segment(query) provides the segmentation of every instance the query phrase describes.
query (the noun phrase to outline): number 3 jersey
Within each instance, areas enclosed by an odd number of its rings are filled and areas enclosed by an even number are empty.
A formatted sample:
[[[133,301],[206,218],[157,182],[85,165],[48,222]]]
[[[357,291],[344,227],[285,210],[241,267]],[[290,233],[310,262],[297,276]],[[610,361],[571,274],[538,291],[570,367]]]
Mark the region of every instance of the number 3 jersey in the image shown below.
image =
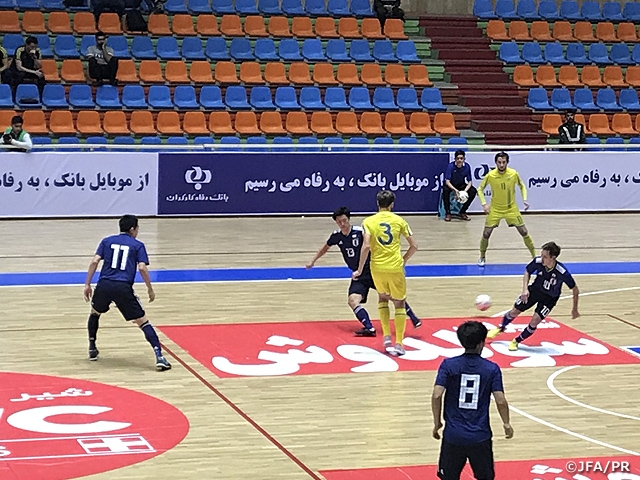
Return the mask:
[[[344,261],[351,271],[357,271],[359,265],[361,248],[363,240],[363,229],[357,226],[352,226],[351,231],[346,236],[340,230],[336,230],[332,233],[327,241],[327,246],[332,246],[336,245],[340,248]],[[368,258],[362,274],[366,276],[370,270],[369,260]]]
[[[401,217],[389,211],[383,210],[365,219],[362,225],[364,232],[371,235],[371,270],[378,272],[404,272],[404,263],[401,248],[401,236],[407,237],[412,235],[411,229],[406,221]]]
[[[562,263],[557,262],[553,269],[549,270],[543,265],[541,257],[535,257],[526,267],[526,271],[532,275],[537,275],[534,281],[529,287],[529,289],[551,297],[557,299],[561,296],[562,283],[566,284],[568,288],[573,289],[576,284],[572,276]]]
[[[445,388],[444,407],[445,428],[443,434],[443,439],[450,443],[458,445],[469,445],[484,442],[492,437],[489,418],[489,411],[490,399],[492,392],[503,391],[502,373],[498,365],[475,354],[465,354],[444,360],[438,369],[435,384]]]
[[[100,243],[96,251],[96,255],[99,255],[104,261],[100,274],[100,279],[107,279],[115,281],[127,282],[132,285],[134,282],[138,263],[150,264],[144,244],[125,233],[104,238]]]

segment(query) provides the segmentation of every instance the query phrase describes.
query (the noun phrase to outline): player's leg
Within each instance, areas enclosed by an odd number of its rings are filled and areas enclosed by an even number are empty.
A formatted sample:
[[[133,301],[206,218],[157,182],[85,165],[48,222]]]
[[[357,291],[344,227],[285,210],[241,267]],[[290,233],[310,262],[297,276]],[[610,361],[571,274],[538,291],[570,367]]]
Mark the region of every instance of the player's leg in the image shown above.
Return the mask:
[[[375,274],[372,271],[372,277],[378,292],[378,309],[383,335],[383,344],[384,348],[391,347],[392,345],[391,339],[390,318],[389,302],[390,292],[385,275]]]
[[[445,221],[450,221],[451,219],[451,206],[450,195],[452,191],[446,184],[444,186],[443,184],[442,195],[443,204],[444,208],[446,217],[445,216]]]
[[[349,290],[348,303],[354,314],[363,326],[363,328],[355,332],[356,336],[376,337],[376,332],[372,324],[368,313],[362,304],[366,302],[366,294],[358,293],[359,292],[368,290],[366,287],[360,284],[361,282],[352,280]]]
[[[442,480],[460,480],[461,474],[467,460],[467,457],[463,447],[451,444],[442,439],[441,448],[438,463],[438,477]]]
[[[494,480],[495,478],[494,460],[491,440],[487,440],[487,441],[468,446],[466,450],[475,479],[480,480]]]
[[[87,324],[89,344],[89,359],[95,362],[98,358],[99,352],[96,345],[97,338],[97,334],[99,327],[99,321],[100,315],[107,312],[112,301],[112,298],[108,283],[104,282],[99,282],[96,286],[92,297],[91,306],[91,310]]]
[[[487,339],[492,339],[496,338],[499,334],[503,333],[506,327],[521,313],[529,309],[536,303],[530,291],[530,293],[526,303],[522,301],[521,297],[518,297],[511,310],[510,310],[504,315],[500,324],[497,328],[490,330],[487,335]]]
[[[406,314],[410,319],[412,323],[414,328],[418,328],[422,326],[422,323],[420,319],[414,312],[410,306],[405,299],[405,308]]]
[[[485,225],[480,242],[480,257],[478,261],[478,266],[484,267],[486,263],[486,253],[488,248],[489,242],[490,237],[494,229],[498,226],[500,221],[500,217],[495,215],[490,212],[487,216],[485,221]]]
[[[536,252],[534,243],[531,236],[530,236],[526,227],[523,221],[520,212],[514,217],[514,225],[522,237],[526,247],[527,247],[531,254],[532,258],[536,256]]]
[[[389,274],[390,286],[390,291],[395,310],[394,316],[395,334],[396,336],[394,352],[389,352],[396,355],[404,355],[405,351],[403,345],[404,336],[406,325],[406,318],[407,316],[405,307],[406,289],[406,280],[404,272],[396,272]]]
[[[149,322],[145,316],[144,316],[130,320],[137,325],[142,331],[146,339],[153,349],[156,357],[156,370],[163,371],[171,369],[171,365],[163,356],[160,342],[154,327]]]
[[[549,299],[540,298],[537,304],[535,312],[528,325],[509,345],[509,350],[513,351],[517,350],[520,343],[532,336],[535,332],[538,326],[547,316],[551,311],[555,305],[556,301]]]

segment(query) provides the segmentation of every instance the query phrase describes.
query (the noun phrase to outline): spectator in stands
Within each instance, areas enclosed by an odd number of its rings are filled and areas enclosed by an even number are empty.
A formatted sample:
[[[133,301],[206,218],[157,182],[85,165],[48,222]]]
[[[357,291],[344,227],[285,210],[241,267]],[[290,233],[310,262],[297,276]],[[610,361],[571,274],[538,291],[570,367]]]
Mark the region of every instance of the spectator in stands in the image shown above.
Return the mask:
[[[9,65],[9,59],[6,50],[2,47],[0,47],[0,75],[1,83],[10,84]]]
[[[116,78],[118,66],[118,60],[114,55],[114,50],[106,45],[106,35],[102,32],[98,31],[95,36],[96,44],[91,46],[87,49],[87,53],[89,77],[96,81],[98,86],[103,85],[105,81],[115,86],[117,82]]]
[[[380,22],[381,28],[383,31],[386,18],[398,18],[404,20],[404,11],[400,7],[401,0],[374,0],[373,6],[373,10]]]
[[[17,115],[11,118],[11,126],[5,130],[2,139],[4,145],[12,145],[7,149],[15,151],[25,152],[31,149],[33,145],[30,136],[26,131],[22,129],[23,124],[23,120],[22,116]]]
[[[445,180],[442,191],[442,195],[445,211],[445,221],[451,221],[451,204],[450,195],[453,191],[458,200],[462,204],[459,214],[460,218],[469,222],[470,219],[466,212],[478,193],[472,182],[471,168],[465,161],[465,152],[461,150],[457,150],[454,155],[454,162],[449,163],[444,176]],[[461,192],[466,192],[467,199],[461,198]]]
[[[125,9],[125,0],[92,0],[91,2],[92,10],[96,20],[96,23],[98,23],[100,15],[105,12],[112,12],[116,13],[121,17],[123,16]]]
[[[565,114],[565,122],[557,129],[560,137],[560,144],[582,144],[586,143],[585,132],[584,126],[574,120],[574,113],[568,110]]]
[[[33,83],[37,85],[41,95],[44,88],[45,82],[44,74],[41,69],[42,65],[41,61],[42,57],[41,51],[38,47],[38,39],[32,36],[28,36],[25,41],[25,45],[18,47],[15,53],[15,56],[6,77],[14,92],[18,85],[25,83]]]

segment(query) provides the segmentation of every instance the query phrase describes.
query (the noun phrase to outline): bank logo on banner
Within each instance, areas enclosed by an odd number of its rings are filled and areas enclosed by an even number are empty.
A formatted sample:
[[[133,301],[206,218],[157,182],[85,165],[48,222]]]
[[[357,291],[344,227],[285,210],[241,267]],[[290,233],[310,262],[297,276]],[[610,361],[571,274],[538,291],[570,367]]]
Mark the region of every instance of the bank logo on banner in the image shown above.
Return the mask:
[[[184,177],[186,182],[189,184],[194,184],[194,188],[198,191],[202,189],[202,184],[209,184],[212,180],[212,174],[210,170],[204,169],[199,166],[192,166],[191,169],[186,170]]]

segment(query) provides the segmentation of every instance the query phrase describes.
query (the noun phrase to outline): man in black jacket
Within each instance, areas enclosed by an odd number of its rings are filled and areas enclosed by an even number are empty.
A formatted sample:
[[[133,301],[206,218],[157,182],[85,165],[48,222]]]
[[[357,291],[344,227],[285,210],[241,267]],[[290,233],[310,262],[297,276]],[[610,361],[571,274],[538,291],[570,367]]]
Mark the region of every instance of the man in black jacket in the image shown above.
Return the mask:
[[[565,122],[557,129],[560,137],[560,144],[582,144],[586,143],[584,126],[574,120],[574,116],[573,112],[569,111],[565,113]]]

